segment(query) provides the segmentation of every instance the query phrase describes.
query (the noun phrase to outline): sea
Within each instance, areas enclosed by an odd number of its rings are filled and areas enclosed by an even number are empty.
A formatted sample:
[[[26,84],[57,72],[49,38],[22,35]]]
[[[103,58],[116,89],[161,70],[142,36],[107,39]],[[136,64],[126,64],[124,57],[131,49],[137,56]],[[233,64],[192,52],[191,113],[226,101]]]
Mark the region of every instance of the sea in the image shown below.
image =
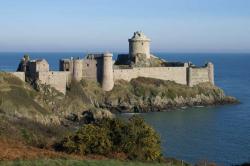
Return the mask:
[[[199,66],[203,65],[207,62],[213,62],[215,66],[215,84],[223,89],[227,95],[235,96],[242,103],[235,105],[228,105],[218,106],[185,108],[185,107],[168,112],[147,113],[141,114],[149,124],[153,126],[161,136],[162,148],[164,156],[177,158],[193,164],[203,160],[217,163],[219,165],[234,165],[246,162],[250,162],[250,53],[163,53],[156,53],[154,54],[168,61],[176,61],[191,62]],[[59,66],[59,59],[63,58],[78,57],[84,57],[84,53],[55,52],[53,53],[39,52],[31,53],[29,54],[32,59],[39,59],[44,58],[49,62],[51,70],[58,70]],[[0,55],[0,71],[15,71],[21,58],[24,54],[23,52],[7,53],[2,52]],[[115,53],[113,59],[117,57]]]

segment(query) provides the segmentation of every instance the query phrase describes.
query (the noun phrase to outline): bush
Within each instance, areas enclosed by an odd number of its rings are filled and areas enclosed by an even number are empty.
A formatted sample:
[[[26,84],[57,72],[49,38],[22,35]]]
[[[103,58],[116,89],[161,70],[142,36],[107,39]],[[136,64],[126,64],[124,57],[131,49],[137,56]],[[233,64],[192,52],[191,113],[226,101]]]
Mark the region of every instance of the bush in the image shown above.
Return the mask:
[[[111,142],[109,138],[108,137],[108,133],[105,129],[98,126],[92,124],[88,124],[79,129],[76,133],[65,138],[62,142],[62,146],[65,151],[69,153],[73,153],[86,154],[101,154],[103,155],[110,152],[111,146]]]
[[[76,132],[65,138],[59,144],[59,149],[65,151],[69,153],[90,154],[102,154],[102,155],[114,153],[125,153],[129,159],[133,160],[150,161],[154,161],[160,159],[161,157],[160,139],[158,135],[153,128],[146,124],[142,118],[138,117],[133,117],[127,121],[119,119],[104,119],[94,124],[85,125]]]
[[[126,136],[125,134],[124,141],[122,147],[124,152],[127,153],[129,158],[132,159],[144,160],[149,161],[153,161],[159,159],[161,155],[160,143],[160,139],[158,135],[154,130],[153,128],[146,124],[144,120],[142,118],[134,117],[130,119],[130,123],[127,124],[127,128],[125,130]]]

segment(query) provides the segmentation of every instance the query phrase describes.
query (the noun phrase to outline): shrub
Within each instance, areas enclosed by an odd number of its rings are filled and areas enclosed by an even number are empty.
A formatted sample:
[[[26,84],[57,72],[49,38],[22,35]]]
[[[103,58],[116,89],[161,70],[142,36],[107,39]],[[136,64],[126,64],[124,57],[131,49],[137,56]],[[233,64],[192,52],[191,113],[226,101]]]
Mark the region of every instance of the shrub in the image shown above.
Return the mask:
[[[144,120],[141,118],[137,117],[133,117],[128,124],[126,131],[127,132],[125,138],[123,146],[123,151],[128,154],[129,158],[132,159],[144,160],[149,161],[153,161],[159,159],[161,155],[160,140],[159,136],[158,135],[153,128],[146,124]]]
[[[142,118],[138,117],[133,117],[127,121],[120,119],[104,119],[99,121],[94,124],[85,125],[76,132],[65,138],[59,144],[60,149],[69,153],[92,154],[100,154],[121,153],[125,153],[129,159],[135,160],[148,161],[154,161],[160,159],[161,157],[160,139],[158,135],[153,128],[146,124]]]
[[[105,129],[98,126],[91,124],[87,124],[89,125],[85,125],[76,132],[76,133],[69,136],[65,138],[62,142],[62,146],[65,151],[69,153],[92,154],[101,154],[103,155],[109,152],[111,148],[111,143],[109,138],[108,137],[108,133]]]

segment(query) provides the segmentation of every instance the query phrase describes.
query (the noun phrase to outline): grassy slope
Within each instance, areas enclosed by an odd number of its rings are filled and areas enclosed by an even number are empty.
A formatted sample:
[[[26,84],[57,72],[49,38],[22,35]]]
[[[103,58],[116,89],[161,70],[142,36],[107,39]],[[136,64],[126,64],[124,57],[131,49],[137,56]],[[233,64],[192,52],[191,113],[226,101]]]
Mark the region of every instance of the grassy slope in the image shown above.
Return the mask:
[[[6,114],[11,115],[21,116],[24,114],[31,116],[32,118],[36,115],[44,115],[48,113],[45,109],[40,106],[34,99],[34,98],[39,94],[35,91],[29,86],[14,76],[11,75],[6,73],[0,73],[0,109],[6,113]]]

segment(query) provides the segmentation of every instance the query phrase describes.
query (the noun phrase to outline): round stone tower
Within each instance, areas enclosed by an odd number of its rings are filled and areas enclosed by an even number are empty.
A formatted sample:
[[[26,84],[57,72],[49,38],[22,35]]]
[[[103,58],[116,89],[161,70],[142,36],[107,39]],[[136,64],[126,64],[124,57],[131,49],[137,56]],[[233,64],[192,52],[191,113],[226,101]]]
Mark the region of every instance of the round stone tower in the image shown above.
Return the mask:
[[[82,60],[78,58],[79,59],[74,59],[73,62],[73,79],[77,80],[75,81],[80,81],[82,79],[83,73],[83,62]]]
[[[136,32],[135,32],[132,38],[128,40],[129,42],[129,54],[131,59],[134,59],[135,58],[137,54],[142,54],[146,55],[146,58],[149,59],[150,57],[150,39],[145,36],[143,32],[138,31]]]
[[[114,56],[110,53],[104,53],[103,56],[103,62],[102,83],[102,88],[104,91],[108,91],[112,90],[114,85],[113,72],[113,65],[112,56]]]

